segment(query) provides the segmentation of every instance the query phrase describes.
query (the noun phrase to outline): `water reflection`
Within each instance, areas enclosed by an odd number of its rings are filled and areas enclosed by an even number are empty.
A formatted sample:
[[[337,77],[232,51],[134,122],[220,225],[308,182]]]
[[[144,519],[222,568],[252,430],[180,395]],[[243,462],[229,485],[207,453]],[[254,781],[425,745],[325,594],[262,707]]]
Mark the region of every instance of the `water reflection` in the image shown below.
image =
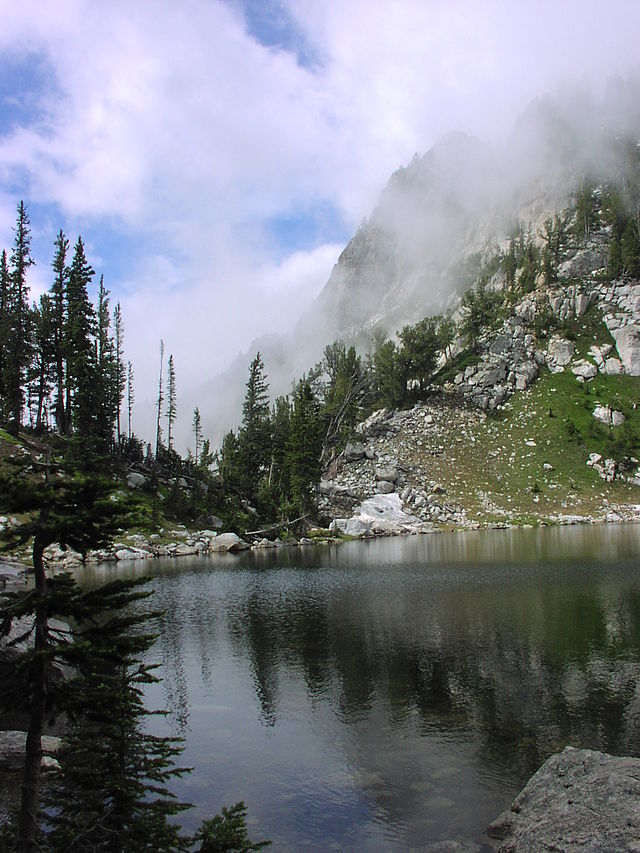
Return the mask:
[[[277,850],[404,850],[446,837],[482,837],[482,828],[505,807],[521,784],[549,754],[567,744],[640,755],[640,587],[637,565],[640,527],[619,526],[462,534],[356,543],[322,549],[252,553],[242,557],[157,567],[156,605],[166,610],[155,655],[162,668],[164,696],[150,697],[169,705],[174,732],[186,736],[186,762],[196,768],[181,794],[199,805],[193,822],[235,798],[245,798],[263,836],[273,837]]]

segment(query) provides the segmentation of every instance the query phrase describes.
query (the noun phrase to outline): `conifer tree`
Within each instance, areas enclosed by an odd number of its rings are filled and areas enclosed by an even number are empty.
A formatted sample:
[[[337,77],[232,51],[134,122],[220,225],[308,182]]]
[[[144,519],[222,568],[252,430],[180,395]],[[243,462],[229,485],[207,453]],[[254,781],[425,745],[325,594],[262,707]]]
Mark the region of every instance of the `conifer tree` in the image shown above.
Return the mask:
[[[18,204],[14,243],[10,259],[9,298],[7,302],[8,320],[8,333],[4,367],[6,396],[10,431],[17,436],[21,426],[24,402],[23,385],[30,356],[28,287],[26,279],[28,268],[35,263],[30,255],[30,222],[24,202]]]
[[[144,729],[144,720],[148,713],[142,701],[142,686],[157,680],[153,674],[154,667],[143,662],[142,657],[156,639],[144,628],[156,614],[131,610],[132,603],[149,595],[136,588],[140,582],[115,582],[79,595],[75,606],[77,629],[67,656],[77,673],[65,689],[65,705],[70,721],[66,735],[68,748],[61,757],[61,770],[47,799],[50,829],[45,842],[51,851],[73,850],[77,853],[94,853],[98,851],[142,851],[166,853],[185,849],[185,839],[180,839],[179,826],[167,820],[187,807],[172,796],[165,785],[169,779],[184,772],[174,766],[173,760],[182,750],[172,739],[149,735]]]
[[[114,340],[110,336],[109,292],[104,285],[104,277],[100,276],[98,295],[96,350],[96,386],[94,390],[96,398],[96,423],[95,430],[102,446],[106,450],[111,446],[113,435],[113,426],[116,416],[116,403],[118,391],[116,387],[116,361]]]
[[[132,419],[132,411],[135,400],[134,385],[134,375],[131,361],[128,361],[127,370],[127,401],[128,423],[128,438],[131,439],[132,433],[131,425]]]
[[[158,459],[158,454],[160,450],[162,438],[161,429],[161,418],[163,399],[163,369],[164,353],[165,349],[163,340],[161,338],[160,343],[160,365],[158,389],[157,410],[156,437],[155,458]]]
[[[198,407],[195,407],[193,415],[194,450],[194,462],[197,467],[199,456],[203,441],[201,416]]]
[[[31,542],[35,588],[28,593],[9,595],[9,604],[0,611],[0,633],[7,634],[13,619],[30,617],[31,624],[21,639],[32,637],[32,650],[27,658],[29,691],[28,700],[29,718],[21,802],[18,825],[18,849],[23,853],[34,853],[38,848],[40,761],[42,753],[41,742],[46,712],[51,710],[51,700],[56,694],[52,676],[54,666],[63,653],[59,632],[51,627],[50,617],[68,618],[71,613],[68,592],[64,580],[46,578],[43,555],[47,546],[56,543],[63,547],[70,547],[84,555],[89,548],[106,547],[114,531],[128,515],[129,507],[112,499],[113,481],[96,470],[89,474],[89,460],[85,459],[84,471],[59,465],[49,457],[35,476],[25,469],[35,464],[19,460],[9,460],[16,470],[0,474],[0,489],[4,497],[4,504],[10,511],[24,514],[25,521],[9,533],[10,545]]]
[[[298,382],[294,392],[291,409],[289,437],[287,448],[287,464],[289,471],[292,498],[300,513],[307,514],[315,508],[315,488],[320,478],[321,472],[322,428],[319,406],[307,381],[303,379]]]
[[[124,324],[121,306],[118,301],[114,309],[113,317],[114,339],[115,374],[114,385],[116,408],[116,436],[118,449],[120,448],[121,438],[121,416],[122,402],[127,382],[127,375],[125,370],[124,357]]]
[[[71,429],[70,414],[65,407],[65,332],[67,321],[67,292],[69,273],[69,269],[67,265],[67,254],[70,242],[60,229],[54,244],[55,253],[52,265],[54,273],[54,279],[50,292],[54,347],[55,380],[56,394],[55,410],[56,428],[58,434],[68,435]]]
[[[94,435],[96,423],[96,353],[94,342],[96,331],[96,320],[95,311],[88,297],[88,286],[92,281],[94,270],[87,261],[82,238],[78,237],[75,247],[68,280],[67,319],[65,334],[65,348],[67,364],[67,410],[70,414],[74,430],[85,438]]]
[[[270,417],[268,395],[268,384],[265,376],[264,365],[259,351],[250,366],[243,408],[242,424],[238,432],[237,461],[240,488],[248,498],[255,497],[258,484],[267,471],[270,459]]]
[[[0,423],[4,422],[7,416],[6,405],[6,382],[8,378],[5,373],[9,355],[10,316],[9,312],[10,292],[10,279],[6,249],[0,255]]]
[[[32,312],[33,328],[33,356],[30,379],[36,401],[36,410],[35,429],[39,433],[43,428],[45,404],[51,390],[51,382],[54,375],[55,359],[55,345],[53,315],[50,295],[42,294],[39,305],[34,305]]]
[[[177,412],[176,405],[176,381],[173,355],[170,354],[168,362],[167,391],[167,407],[166,411],[167,421],[167,444],[169,451],[173,450],[173,425],[175,422]]]

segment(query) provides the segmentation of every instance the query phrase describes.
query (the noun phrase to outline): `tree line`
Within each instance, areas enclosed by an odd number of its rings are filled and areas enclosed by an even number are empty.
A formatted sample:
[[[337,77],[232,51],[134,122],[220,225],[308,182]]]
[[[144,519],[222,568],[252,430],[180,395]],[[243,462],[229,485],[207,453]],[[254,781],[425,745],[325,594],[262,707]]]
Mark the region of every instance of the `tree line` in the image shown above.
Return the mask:
[[[48,291],[30,306],[27,273],[32,264],[30,222],[24,201],[18,203],[14,245],[8,258],[6,249],[0,255],[0,418],[11,434],[17,435],[24,424],[38,433],[54,430],[59,436],[90,435],[98,451],[109,452],[131,437],[131,413],[134,396],[132,364],[124,361],[124,322],[120,303],[111,311],[109,294],[102,275],[99,280],[96,306],[90,299],[88,291],[96,274],[87,259],[84,242],[79,235],[72,251],[68,237],[60,230],[55,239],[52,265],[53,281]],[[128,425],[125,431],[122,414],[125,390],[127,394]]]

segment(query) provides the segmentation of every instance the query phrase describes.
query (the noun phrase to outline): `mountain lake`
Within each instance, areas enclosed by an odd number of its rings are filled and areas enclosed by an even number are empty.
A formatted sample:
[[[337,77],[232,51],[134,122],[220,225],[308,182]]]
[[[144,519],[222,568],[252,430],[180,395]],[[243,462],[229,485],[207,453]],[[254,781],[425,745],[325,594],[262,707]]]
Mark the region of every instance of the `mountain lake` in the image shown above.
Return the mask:
[[[178,797],[195,805],[180,817],[186,829],[195,830],[202,819],[241,799],[247,804],[251,839],[271,838],[274,851],[412,851],[442,839],[467,839],[491,849],[485,830],[549,755],[569,745],[640,756],[640,525],[629,524],[465,532],[250,551],[241,554],[138,563],[91,567],[82,572],[89,583],[153,571],[151,606],[162,609],[157,642],[149,654],[162,681],[146,690],[148,707],[167,709],[167,717],[150,717],[152,731],[185,740],[181,764],[194,770],[170,785]]]

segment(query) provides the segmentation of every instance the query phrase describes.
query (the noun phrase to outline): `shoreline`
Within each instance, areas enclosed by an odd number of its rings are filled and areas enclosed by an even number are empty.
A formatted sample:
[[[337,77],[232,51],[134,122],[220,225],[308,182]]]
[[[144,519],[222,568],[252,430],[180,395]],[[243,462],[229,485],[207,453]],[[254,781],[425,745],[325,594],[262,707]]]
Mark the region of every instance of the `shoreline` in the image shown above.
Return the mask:
[[[334,534],[343,518],[332,522],[333,529],[311,528],[312,536],[282,540],[262,538],[248,541],[234,533],[205,530],[189,530],[180,526],[168,532],[168,541],[158,542],[158,535],[126,534],[109,549],[90,551],[84,560],[78,553],[51,545],[45,553],[45,568],[51,574],[75,570],[85,564],[125,563],[138,560],[177,559],[184,557],[206,557],[216,554],[314,546],[406,536],[416,536],[504,530],[527,530],[531,529],[591,525],[624,525],[640,523],[640,504],[614,508],[604,516],[584,516],[573,514],[540,519],[537,523],[508,520],[477,522],[465,525],[438,525],[420,522],[403,524],[399,522],[371,521],[364,530],[358,516],[353,517],[361,526],[359,532]],[[32,568],[25,558],[14,555],[0,557],[0,588],[11,589],[26,584],[32,574]]]

